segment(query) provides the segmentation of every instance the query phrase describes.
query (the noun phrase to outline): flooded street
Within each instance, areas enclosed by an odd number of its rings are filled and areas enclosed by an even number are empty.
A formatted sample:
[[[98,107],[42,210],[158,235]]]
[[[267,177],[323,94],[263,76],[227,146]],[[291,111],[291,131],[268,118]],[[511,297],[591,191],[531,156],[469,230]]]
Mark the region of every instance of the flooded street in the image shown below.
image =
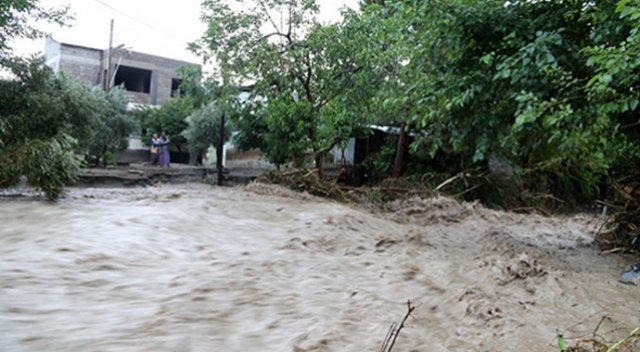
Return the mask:
[[[617,283],[619,274],[634,258],[602,254],[590,244],[598,220],[587,216],[548,218],[491,211],[474,204],[461,205],[447,199],[410,200],[393,204],[390,212],[376,212],[291,193],[273,186],[251,185],[246,188],[212,188],[204,185],[166,186],[155,188],[117,189],[74,189],[59,203],[24,200],[0,200],[0,351],[377,351],[391,323],[405,315],[407,299],[419,306],[398,339],[394,351],[558,351],[554,344],[557,329],[567,337],[589,337],[604,315],[599,334],[621,338],[640,324],[640,288]]]

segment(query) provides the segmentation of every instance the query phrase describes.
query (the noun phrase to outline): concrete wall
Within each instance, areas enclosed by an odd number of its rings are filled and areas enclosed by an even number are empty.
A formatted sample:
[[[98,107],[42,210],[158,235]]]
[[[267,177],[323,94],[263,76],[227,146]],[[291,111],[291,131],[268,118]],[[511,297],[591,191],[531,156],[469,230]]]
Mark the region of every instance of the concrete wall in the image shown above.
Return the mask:
[[[156,105],[151,102],[151,98],[150,94],[148,94],[140,92],[136,92],[128,91],[127,94],[129,97],[131,102],[138,104],[149,105],[149,104]]]
[[[177,71],[180,66],[197,66],[187,62],[151,55],[124,50],[115,50],[113,54],[113,62],[120,62],[121,65],[143,69],[152,71],[151,86],[147,104],[160,105],[171,98],[172,79],[178,78]],[[143,103],[144,102],[135,100],[137,102]],[[138,96],[137,99],[142,98]]]
[[[63,72],[69,76],[79,80],[82,83],[88,86],[101,86],[102,81],[103,55],[103,51],[98,49],[91,48],[60,43],[50,38],[47,38],[45,54],[47,64],[56,72]]]
[[[90,86],[103,86],[105,70],[108,64],[109,50],[104,50],[79,46],[57,42],[51,38],[47,38],[45,52],[47,63],[55,72],[64,72],[69,76],[77,79],[84,84]],[[177,78],[177,69],[182,66],[198,66],[187,62],[121,49],[115,49],[112,54],[112,64],[115,68],[118,63],[123,66],[127,66],[152,71],[150,92],[148,94],[139,92],[128,92],[132,102],[142,104],[160,105],[171,98],[172,79]]]
[[[45,57],[46,63],[54,72],[59,73],[60,64],[61,48],[61,43],[54,40],[49,37],[47,37],[45,44]]]
[[[101,86],[102,68],[102,51],[94,49],[62,45],[61,50],[60,71],[64,72],[70,76],[79,80],[80,82],[89,86]]]

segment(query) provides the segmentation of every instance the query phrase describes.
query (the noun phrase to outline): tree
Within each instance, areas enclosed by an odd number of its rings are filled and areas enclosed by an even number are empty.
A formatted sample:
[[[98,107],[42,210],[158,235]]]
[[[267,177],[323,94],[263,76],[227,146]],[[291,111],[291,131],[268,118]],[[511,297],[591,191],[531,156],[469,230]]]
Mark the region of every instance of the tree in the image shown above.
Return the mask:
[[[0,81],[0,98],[4,102],[0,107],[0,187],[6,187],[17,184],[22,176],[26,176],[29,184],[43,190],[49,198],[54,199],[60,196],[66,184],[74,180],[84,156],[91,154],[101,156],[106,152],[126,147],[127,139],[134,126],[133,121],[126,111],[127,98],[122,90],[114,89],[108,94],[94,88],[89,88],[63,75],[56,76],[44,63],[42,59],[35,60],[13,59],[8,63],[16,79]]]
[[[188,142],[189,152],[193,155],[201,155],[212,145],[219,146],[221,120],[225,112],[224,106],[217,101],[213,101],[202,108],[195,111],[190,115],[186,119],[187,128],[181,133]],[[231,134],[229,129],[225,129],[225,141],[228,140]]]
[[[66,184],[75,178],[83,156],[92,153],[100,157],[107,151],[126,146],[126,140],[133,127],[133,121],[126,111],[127,99],[121,91],[115,89],[107,95],[102,91],[83,86],[78,82],[61,75],[56,77],[40,58],[22,59],[12,57],[9,42],[13,39],[22,37],[33,38],[41,36],[42,32],[31,26],[32,21],[42,20],[62,24],[68,19],[67,9],[44,9],[34,0],[4,1],[0,0],[0,66],[11,71],[13,80],[0,81],[0,97],[3,103],[0,108],[0,188],[17,184],[22,176],[26,176],[28,183],[43,190],[49,198],[54,199],[60,196]]]
[[[165,132],[174,146],[181,152],[186,149],[185,146],[187,142],[182,133],[188,125],[185,121],[186,117],[193,113],[195,108],[188,99],[177,98],[170,100],[159,107],[155,107],[151,106],[138,108],[133,113],[140,124],[143,132],[142,136],[144,140],[150,140],[151,135]]]
[[[96,156],[96,163],[97,165],[107,152],[113,152],[126,149],[128,146],[129,137],[136,127],[135,121],[131,115],[127,110],[127,105],[129,101],[124,89],[117,87],[105,94],[101,91],[97,91],[104,98],[105,106],[100,110],[101,115],[95,122],[95,127],[92,129],[93,135],[89,145],[89,154]]]
[[[607,33],[615,33],[615,36],[604,38],[591,44],[584,51],[588,58],[587,65],[594,69],[595,73],[586,86],[590,99],[594,104],[596,113],[606,116],[613,116],[621,136],[620,158],[614,161],[614,167],[613,171],[623,176],[637,171],[640,154],[640,145],[637,141],[640,136],[640,120],[637,116],[640,112],[640,80],[637,75],[640,70],[640,63],[637,59],[640,54],[640,5],[636,2],[620,0],[614,10],[604,11],[593,14],[592,21],[602,25],[606,24],[606,31],[596,32],[600,37]]]
[[[585,86],[595,73],[584,50],[590,46],[622,40],[625,25],[611,16],[615,6],[612,2],[573,1],[551,2],[513,1],[476,1],[457,0],[424,2],[412,1],[387,1],[384,6],[373,4],[364,6],[362,17],[379,17],[378,30],[386,48],[379,53],[386,56],[389,80],[367,103],[372,106],[381,106],[383,110],[394,109],[418,130],[416,148],[420,146],[427,148],[431,157],[446,156],[445,171],[455,174],[468,168],[485,165],[491,155],[513,166],[519,176],[545,176],[539,191],[554,191],[587,196],[593,194],[599,181],[608,171],[612,161],[620,156],[622,139],[616,129],[618,114],[604,114]]]
[[[455,174],[470,168],[488,168],[489,160],[497,159],[514,169],[516,183],[533,191],[550,192],[577,199],[592,197],[607,174],[629,154],[637,161],[637,114],[640,107],[637,84],[638,18],[637,3],[624,0],[619,2],[569,1],[491,1],[469,0],[435,1],[363,1],[361,12],[344,11],[340,24],[320,25],[313,20],[317,7],[313,1],[255,0],[243,12],[218,0],[205,1],[203,15],[209,26],[206,34],[191,47],[207,59],[215,59],[221,69],[231,77],[231,84],[252,83],[254,92],[237,120],[241,145],[261,148],[272,161],[281,163],[310,153],[319,167],[322,154],[334,145],[361,132],[368,121],[410,127],[416,139],[410,151],[428,156],[427,165],[436,165],[439,171]]]
[[[253,82],[252,96],[247,100],[251,106],[245,110],[254,112],[254,122],[249,122],[250,117],[244,113],[238,126],[241,134],[248,133],[244,141],[261,148],[270,160],[279,164],[294,157],[302,165],[301,157],[309,152],[322,176],[322,158],[334,145],[352,134],[349,126],[360,126],[368,116],[351,114],[345,106],[348,90],[356,93],[355,84],[366,80],[360,78],[361,67],[367,64],[367,54],[355,57],[350,54],[354,45],[367,45],[369,37],[361,28],[349,32],[347,27],[340,25],[319,25],[314,18],[319,8],[313,0],[257,0],[249,3],[243,2],[242,6],[228,5],[223,0],[212,0],[203,2],[203,19],[208,23],[208,30],[199,41],[192,45],[192,49],[206,59],[215,59],[223,73],[230,79],[225,83],[237,86],[247,82]],[[250,128],[257,127],[261,129],[257,134],[255,130],[242,130],[245,126]]]
[[[100,111],[106,103],[99,96],[77,83],[62,77],[55,77],[50,69],[40,60],[29,61],[23,60],[15,60],[9,65],[17,79],[9,81],[0,81],[0,98],[3,103],[0,108],[0,187],[6,187],[18,183],[22,175],[26,176],[29,184],[43,190],[49,198],[54,199],[60,195],[66,183],[74,179],[81,162],[81,154],[78,139],[91,140],[94,123],[101,115]]]
[[[0,0],[0,65],[4,65],[4,63],[11,55],[10,43],[13,39],[20,38],[36,38],[42,36],[42,32],[31,25],[34,20],[42,20],[55,23],[62,25],[71,18],[67,14],[69,8],[53,9],[46,9],[40,6],[38,0]]]
[[[99,99],[72,82],[63,78],[56,78],[40,59],[27,60],[14,58],[10,46],[11,41],[18,38],[34,38],[44,35],[41,31],[31,25],[35,21],[43,21],[56,23],[62,25],[69,19],[67,8],[57,9],[46,9],[40,6],[38,0],[0,0],[0,67],[11,72],[15,76],[13,80],[0,82],[0,98],[3,102],[0,107],[0,188],[16,184],[25,175],[28,183],[43,190],[51,200],[57,198],[61,193],[65,184],[75,178],[81,159],[77,152],[79,147],[77,137],[84,141],[91,136],[91,127]]]

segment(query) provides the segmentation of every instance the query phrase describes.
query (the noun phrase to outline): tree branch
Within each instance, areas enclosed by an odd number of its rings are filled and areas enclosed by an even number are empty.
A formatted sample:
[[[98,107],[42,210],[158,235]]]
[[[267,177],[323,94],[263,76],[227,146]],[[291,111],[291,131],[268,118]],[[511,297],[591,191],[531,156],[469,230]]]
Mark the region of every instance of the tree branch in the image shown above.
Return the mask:
[[[409,299],[407,302],[407,312],[399,325],[394,322],[392,325],[383,342],[380,352],[391,352],[394,346],[398,336],[400,332],[405,326],[406,321],[411,315],[413,311],[418,307],[412,305]]]
[[[276,32],[280,33],[281,32],[281,28],[279,28],[269,13],[268,9],[266,6],[266,5],[263,0],[258,0],[258,4],[259,3],[268,19],[273,26]]]
[[[312,72],[311,66],[309,61],[307,63],[306,77],[301,73],[299,73],[294,71],[290,72],[291,76],[299,80],[302,85],[305,92],[305,96],[309,103],[314,107],[313,96],[311,90],[310,84]],[[310,60],[310,55],[311,54],[307,53],[307,60]]]
[[[291,45],[291,41],[290,37],[283,33],[279,32],[274,32],[264,35],[254,42],[256,44],[269,38],[274,36],[278,36],[286,38]]]
[[[312,78],[312,61],[309,50],[306,54],[307,60],[307,85],[309,85],[310,86]],[[314,104],[312,103],[314,102],[310,101],[311,104]]]
[[[332,95],[321,101],[314,108],[314,109],[319,110],[326,105],[336,97],[342,94],[345,90],[351,86],[351,84],[347,85],[342,85],[342,89],[339,90]],[[338,79],[342,76],[348,74],[354,74],[358,72],[363,68],[361,67],[357,67],[355,68],[350,70],[344,71],[342,71],[336,74],[332,79],[334,81]]]
[[[288,26],[288,30],[287,34],[290,38],[292,33],[293,14],[293,6],[291,3],[289,6],[289,13]]]

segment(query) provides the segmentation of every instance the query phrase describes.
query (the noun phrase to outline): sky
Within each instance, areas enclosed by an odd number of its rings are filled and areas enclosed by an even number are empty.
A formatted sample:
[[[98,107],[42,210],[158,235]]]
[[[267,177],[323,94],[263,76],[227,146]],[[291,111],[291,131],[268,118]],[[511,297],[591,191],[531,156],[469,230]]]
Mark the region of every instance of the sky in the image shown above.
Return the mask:
[[[75,18],[67,28],[41,23],[35,26],[52,35],[55,40],[67,43],[98,48],[107,48],[109,44],[109,34],[110,20],[114,18],[114,33],[113,46],[123,44],[130,50],[197,63],[202,61],[186,49],[187,43],[200,37],[206,27],[199,19],[201,0],[183,0],[179,1],[159,0],[40,0],[41,7],[50,8],[58,8],[66,5],[70,6],[70,12]],[[320,6],[319,20],[325,22],[334,22],[340,19],[340,8],[347,6],[357,10],[359,0],[316,0]],[[44,48],[44,38],[35,40],[17,40],[13,46],[15,52],[20,55],[26,55],[42,52]]]

